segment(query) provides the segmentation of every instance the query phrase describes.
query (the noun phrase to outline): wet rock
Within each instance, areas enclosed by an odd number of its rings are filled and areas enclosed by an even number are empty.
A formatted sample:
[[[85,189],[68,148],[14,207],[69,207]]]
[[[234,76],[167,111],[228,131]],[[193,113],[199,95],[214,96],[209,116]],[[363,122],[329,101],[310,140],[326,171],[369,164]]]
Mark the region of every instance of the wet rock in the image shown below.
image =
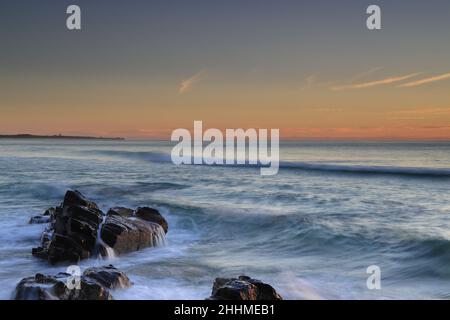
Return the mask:
[[[114,299],[109,290],[130,287],[131,283],[125,274],[111,265],[108,266],[89,268],[79,277],[79,286],[75,286],[77,278],[67,273],[59,273],[56,275],[49,275],[37,274],[33,277],[23,278],[17,285],[13,297],[16,300],[109,300]]]
[[[47,253],[47,258],[51,264],[54,264],[61,261],[68,261],[76,263],[82,259],[90,258],[93,247],[94,246],[84,247],[82,243],[83,239],[79,239],[76,235],[73,238],[72,236],[55,233],[52,237],[47,248],[43,248]]]
[[[70,276],[67,274],[59,274],[55,276],[47,276],[38,273],[33,277],[23,278],[17,285],[13,297],[14,300],[58,300],[55,291],[58,291],[53,287],[57,286],[58,282],[68,278]]]
[[[134,210],[124,207],[115,207],[108,210],[107,215],[117,215],[125,217],[130,217],[134,215]]]
[[[253,279],[247,276],[241,276],[237,278],[216,278],[213,285],[212,294],[209,299],[216,300],[282,300],[282,298],[273,287],[259,280]]]
[[[80,277],[80,289],[71,289],[66,285],[71,281],[71,275],[66,273],[58,273],[57,275],[51,276],[37,274],[33,277],[25,278],[20,281],[16,288],[14,295],[14,300],[112,300],[112,296],[108,290],[89,278],[87,279]]]
[[[45,216],[54,216],[56,211],[56,208],[52,207],[48,209],[42,214]]]
[[[164,239],[165,235],[162,227],[158,224],[151,222],[145,221],[141,219],[132,217],[129,218],[114,214],[112,215],[108,215],[101,229],[101,238],[106,245],[113,249],[115,253],[120,254],[139,250],[146,247],[155,246],[164,244]]]
[[[136,209],[135,215],[141,219],[161,225],[165,233],[169,232],[168,231],[168,224],[164,217],[162,216],[158,210],[152,208],[146,207],[140,207]]]
[[[140,250],[142,248],[164,244],[165,237],[168,227],[167,222],[157,210],[146,207],[140,208],[136,211],[123,207],[111,208],[106,215],[98,208],[97,204],[89,200],[78,191],[68,190],[61,205],[43,214],[49,217],[49,225],[41,236],[41,246],[32,249],[32,254],[37,257],[46,259],[52,264],[64,261],[75,262],[100,254],[104,256],[108,256]]]
[[[95,250],[97,239],[97,234],[99,227],[103,220],[103,214],[98,208],[96,204],[86,199],[82,194],[77,191],[68,191],[61,206],[56,208],[50,213],[51,223],[44,233],[41,239],[41,247],[33,248],[32,254],[38,257],[47,259],[51,264],[63,261],[77,262],[81,259],[87,258],[91,256]]]
[[[29,223],[32,224],[40,224],[49,223],[50,221],[50,217],[48,216],[38,215],[30,218]]]
[[[42,215],[39,215],[31,217],[29,221],[30,224],[42,224],[52,222],[50,221],[54,218],[55,212],[56,209],[52,207],[52,208],[47,209]]]
[[[130,287],[132,284],[128,277],[121,271],[117,269],[112,265],[97,267],[93,267],[89,268],[84,271],[83,275],[92,279],[104,287],[108,289],[121,289]]]
[[[79,206],[86,207],[92,209],[99,209],[96,203],[93,202],[89,200],[77,190],[68,190],[65,195],[62,207],[71,206]]]

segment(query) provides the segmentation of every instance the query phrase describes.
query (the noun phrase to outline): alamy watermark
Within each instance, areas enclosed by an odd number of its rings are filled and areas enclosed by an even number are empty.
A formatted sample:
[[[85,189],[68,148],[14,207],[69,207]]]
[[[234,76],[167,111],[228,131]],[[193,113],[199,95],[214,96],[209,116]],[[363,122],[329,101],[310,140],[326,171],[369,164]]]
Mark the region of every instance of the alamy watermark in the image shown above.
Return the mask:
[[[66,288],[69,290],[80,290],[81,288],[81,270],[79,266],[77,265],[71,265],[67,267],[66,272],[66,273],[70,275],[67,279],[66,282]]]
[[[81,8],[77,5],[71,5],[67,7],[66,12],[69,15],[66,20],[66,26],[68,30],[81,30]]]
[[[260,175],[274,175],[278,173],[279,167],[279,129],[270,129],[270,138],[268,129],[226,129],[224,134],[221,130],[214,128],[207,129],[203,133],[203,125],[202,121],[194,121],[193,135],[188,129],[182,128],[174,130],[171,136],[171,141],[179,142],[173,148],[171,154],[172,162],[177,165],[186,164],[227,165],[245,165],[260,166]]]
[[[380,290],[381,288],[381,268],[376,265],[372,265],[367,267],[366,272],[369,276],[366,281],[366,285],[369,290]]]
[[[371,5],[367,8],[366,13],[370,15],[369,16],[366,21],[366,25],[369,30],[381,30],[382,26],[381,25],[381,8],[377,5]]]

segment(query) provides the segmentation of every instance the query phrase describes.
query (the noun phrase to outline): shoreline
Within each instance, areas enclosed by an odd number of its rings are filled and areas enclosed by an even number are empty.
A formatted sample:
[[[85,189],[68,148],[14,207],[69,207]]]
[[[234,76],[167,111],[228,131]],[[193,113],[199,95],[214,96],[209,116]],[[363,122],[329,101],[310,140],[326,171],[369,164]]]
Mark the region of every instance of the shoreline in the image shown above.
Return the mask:
[[[0,139],[46,139],[79,140],[105,140],[124,141],[125,139],[126,138],[118,137],[103,137],[81,136],[76,136],[54,135],[42,135],[22,134],[18,134],[14,135],[0,135]]]

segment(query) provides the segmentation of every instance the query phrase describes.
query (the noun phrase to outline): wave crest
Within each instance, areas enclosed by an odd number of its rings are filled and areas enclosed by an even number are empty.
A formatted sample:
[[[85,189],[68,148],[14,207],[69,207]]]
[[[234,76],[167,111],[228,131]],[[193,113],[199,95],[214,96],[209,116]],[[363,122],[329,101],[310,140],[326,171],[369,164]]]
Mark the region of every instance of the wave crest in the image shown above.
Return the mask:
[[[415,167],[389,166],[375,166],[328,164],[327,163],[307,162],[281,161],[279,165],[281,169],[309,171],[317,171],[341,173],[368,174],[377,175],[375,174],[390,175],[404,175],[428,177],[439,177],[450,178],[450,168]],[[102,150],[94,151],[85,151],[85,153],[102,156],[115,157],[161,163],[171,163],[171,157],[168,153],[148,151],[128,151]],[[253,168],[262,166],[259,165],[242,164],[230,165],[219,165],[217,164],[213,166],[246,167]]]

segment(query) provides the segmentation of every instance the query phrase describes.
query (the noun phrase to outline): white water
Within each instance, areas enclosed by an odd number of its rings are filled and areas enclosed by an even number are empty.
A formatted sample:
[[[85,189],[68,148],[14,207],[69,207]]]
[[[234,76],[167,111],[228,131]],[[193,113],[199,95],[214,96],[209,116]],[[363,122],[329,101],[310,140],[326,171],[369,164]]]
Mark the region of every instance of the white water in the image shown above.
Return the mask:
[[[116,256],[114,250],[114,249],[109,246],[103,241],[101,237],[101,233],[102,227],[106,220],[107,216],[108,215],[104,215],[103,218],[102,222],[101,222],[97,231],[97,241],[96,248],[97,246],[99,252],[98,257],[103,260],[105,257],[108,261],[110,259],[114,259]],[[102,256],[100,248],[103,247],[105,251],[106,255],[107,256]]]
[[[153,223],[152,222],[151,227],[153,236],[152,239],[151,246],[154,247],[159,247],[166,246],[167,244],[166,236],[163,228],[159,224]]]
[[[103,243],[106,255],[106,257],[101,256],[103,257],[101,258],[106,258],[108,260],[116,258],[115,252],[114,249]]]

